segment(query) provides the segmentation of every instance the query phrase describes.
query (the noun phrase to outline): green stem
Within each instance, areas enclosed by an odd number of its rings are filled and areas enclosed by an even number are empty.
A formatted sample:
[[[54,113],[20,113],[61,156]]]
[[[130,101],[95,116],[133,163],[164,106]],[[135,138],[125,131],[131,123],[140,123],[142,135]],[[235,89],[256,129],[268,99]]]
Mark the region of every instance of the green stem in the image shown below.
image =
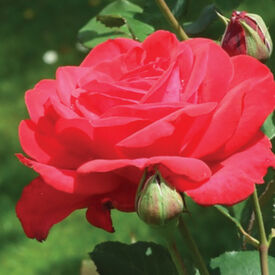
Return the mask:
[[[167,20],[176,32],[181,40],[185,40],[189,39],[189,38],[177,20],[174,16],[173,14],[164,0],[155,0],[159,7],[162,12],[166,18]]]
[[[186,225],[182,216],[182,214],[179,219],[179,224],[178,226],[181,234],[186,241],[189,248],[192,251],[194,260],[196,261],[197,268],[199,269],[201,275],[209,275],[209,273],[203,259],[202,255],[201,255],[199,250],[195,241],[191,235]]]
[[[179,275],[188,275],[187,271],[185,267],[183,259],[177,247],[177,245],[175,241],[175,227],[176,223],[172,223],[172,224],[162,227],[155,228],[156,232],[166,241],[171,257],[177,269]]]
[[[253,238],[250,234],[247,233],[239,222],[228,213],[224,211],[223,211],[217,206],[214,208],[216,209],[223,215],[229,219],[236,225],[240,232],[244,235],[245,239],[245,241],[249,242],[252,245],[257,248],[258,248],[260,243],[257,239]]]
[[[261,271],[262,275],[269,275],[268,266],[268,243],[265,231],[263,219],[258,197],[256,188],[255,186],[255,190],[252,196],[254,210],[257,221],[260,237],[260,243],[259,248],[261,267]]]
[[[179,275],[188,275],[182,258],[180,252],[179,252],[175,242],[171,240],[168,243],[168,247],[169,251],[174,263],[175,263],[177,270]]]

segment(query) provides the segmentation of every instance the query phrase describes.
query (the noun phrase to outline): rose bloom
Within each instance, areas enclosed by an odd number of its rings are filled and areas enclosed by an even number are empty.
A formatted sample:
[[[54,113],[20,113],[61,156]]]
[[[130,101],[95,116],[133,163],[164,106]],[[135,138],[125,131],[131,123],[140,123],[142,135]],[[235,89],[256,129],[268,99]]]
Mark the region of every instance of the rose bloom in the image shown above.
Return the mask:
[[[30,118],[21,122],[19,129],[20,142],[24,151],[29,157],[18,154],[19,161],[35,170],[40,175],[26,186],[16,208],[17,214],[28,237],[44,240],[52,226],[62,220],[75,210],[87,207],[86,218],[91,224],[111,232],[113,228],[110,213],[112,207],[121,211],[135,211],[135,195],[140,180],[146,168],[151,169],[157,168],[165,180],[179,191],[185,193],[200,205],[222,204],[231,205],[247,198],[253,191],[256,183],[263,183],[263,178],[269,166],[275,166],[275,159],[269,141],[259,129],[275,105],[275,86],[272,75],[268,68],[252,57],[242,55],[231,57],[219,46],[210,40],[199,38],[179,43],[174,34],[164,31],[158,31],[151,35],[142,43],[124,38],[106,41],[93,49],[79,66],[60,67],[57,71],[55,80],[42,80],[31,90],[27,91],[25,99]]]

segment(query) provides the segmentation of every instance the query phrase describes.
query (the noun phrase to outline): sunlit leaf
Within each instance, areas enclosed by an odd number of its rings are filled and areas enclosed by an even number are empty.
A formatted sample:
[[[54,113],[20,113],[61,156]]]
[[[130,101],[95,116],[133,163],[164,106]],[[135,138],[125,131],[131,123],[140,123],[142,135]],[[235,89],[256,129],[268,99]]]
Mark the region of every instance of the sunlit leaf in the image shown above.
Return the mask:
[[[273,113],[269,115],[262,127],[261,130],[262,128],[262,130],[269,139],[271,139],[275,137],[275,114],[273,111]]]
[[[108,5],[95,17],[90,20],[79,32],[79,39],[86,47],[91,48],[104,41],[108,39],[112,39],[120,37],[125,37],[143,41],[148,35],[154,31],[154,28],[148,24],[143,22],[135,17],[142,14],[143,10],[141,7],[126,0],[116,0]]]
[[[220,270],[220,274],[225,275],[257,275],[261,274],[259,255],[259,251],[233,251],[231,252],[227,252],[223,254],[216,258],[212,259],[210,265],[213,269],[217,268]],[[275,270],[275,258],[269,256],[268,259],[269,269],[271,272]]]

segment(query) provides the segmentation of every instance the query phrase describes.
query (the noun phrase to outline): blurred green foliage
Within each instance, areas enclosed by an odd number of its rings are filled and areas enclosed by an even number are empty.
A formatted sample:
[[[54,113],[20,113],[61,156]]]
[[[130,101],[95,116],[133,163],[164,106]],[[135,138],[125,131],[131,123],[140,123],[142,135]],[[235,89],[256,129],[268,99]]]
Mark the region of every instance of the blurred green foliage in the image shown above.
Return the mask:
[[[76,47],[78,30],[82,27],[110,1],[106,0],[1,0],[0,5],[0,146],[0,274],[26,274],[30,275],[35,274],[79,274],[81,260],[88,257],[88,252],[92,251],[95,245],[105,240],[115,240],[129,243],[134,239],[149,241],[160,241],[159,237],[138,219],[134,213],[130,214],[114,212],[114,223],[116,230],[116,234],[110,234],[89,225],[85,220],[84,211],[79,211],[53,228],[47,240],[42,244],[26,238],[16,217],[14,208],[24,186],[34,178],[35,174],[18,162],[13,153],[21,151],[17,134],[17,128],[20,121],[28,117],[24,101],[24,92],[34,86],[42,78],[54,78],[55,71],[58,66],[79,64],[85,55]],[[229,251],[239,249],[242,243],[233,224],[228,221],[214,209],[200,207],[187,201],[192,214],[186,217],[194,237],[198,240],[202,253],[207,259],[219,256],[225,250]],[[271,36],[275,38],[275,1],[266,0],[265,5],[255,0],[247,0],[242,3],[239,9],[260,14],[270,29]],[[181,21],[188,22],[195,21],[205,6],[214,2],[209,0],[186,0],[183,13],[178,10],[178,6],[174,6],[175,11]],[[221,37],[224,27],[222,22],[215,21],[200,35],[217,39]],[[53,64],[46,64],[41,57],[49,50],[55,50],[58,55],[58,61]],[[158,22],[154,18],[158,11],[150,2],[150,9],[145,9],[146,23]],[[275,54],[266,64],[275,72]],[[182,252],[188,263],[190,256],[186,248],[182,247]],[[163,19],[158,25],[170,29]],[[230,11],[225,11],[225,15],[230,16]],[[134,3],[145,2],[141,0],[135,0]]]

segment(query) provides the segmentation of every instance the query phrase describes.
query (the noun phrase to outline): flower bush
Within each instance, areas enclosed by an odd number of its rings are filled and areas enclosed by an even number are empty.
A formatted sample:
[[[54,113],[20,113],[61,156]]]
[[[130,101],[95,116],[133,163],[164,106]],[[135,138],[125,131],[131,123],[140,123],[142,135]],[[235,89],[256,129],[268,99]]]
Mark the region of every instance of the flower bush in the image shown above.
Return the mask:
[[[27,91],[25,100],[31,119],[21,121],[19,129],[20,142],[24,151],[29,157],[18,154],[19,161],[35,170],[40,175],[25,188],[16,208],[17,214],[28,237],[42,240],[46,238],[50,228],[77,209],[87,208],[86,217],[91,224],[111,232],[114,231],[109,211],[114,208],[122,211],[135,211],[135,196],[138,184],[146,168],[150,169],[157,168],[165,180],[179,191],[185,193],[198,203],[204,205],[222,204],[231,205],[247,198],[254,190],[254,183],[263,183],[263,179],[268,167],[275,166],[275,158],[270,149],[270,142],[259,129],[275,105],[275,86],[272,74],[267,67],[252,57],[242,55],[231,57],[219,46],[210,40],[200,38],[179,42],[173,33],[157,30],[142,43],[129,39],[121,38],[104,42],[93,49],[79,66],[60,67],[57,71],[55,80],[42,80],[31,90]]]

